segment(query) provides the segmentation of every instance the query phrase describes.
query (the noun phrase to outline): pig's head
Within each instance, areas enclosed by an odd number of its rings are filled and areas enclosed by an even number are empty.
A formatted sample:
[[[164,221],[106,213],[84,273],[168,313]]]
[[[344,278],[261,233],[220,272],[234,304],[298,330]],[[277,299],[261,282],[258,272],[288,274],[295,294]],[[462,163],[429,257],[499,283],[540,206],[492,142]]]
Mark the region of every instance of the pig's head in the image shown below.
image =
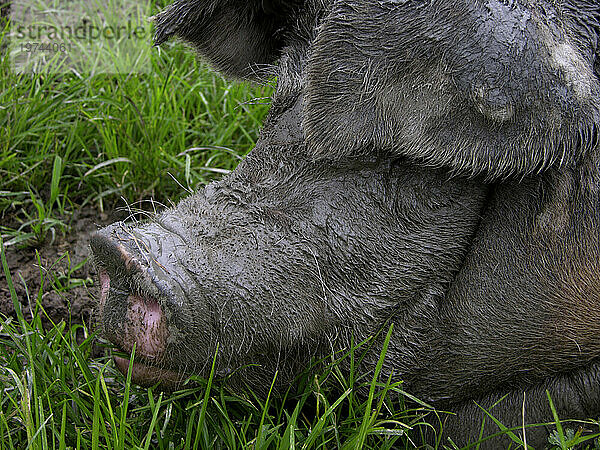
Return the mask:
[[[469,179],[450,184],[444,171],[421,171],[406,162],[369,158],[346,164],[319,163],[306,157],[298,122],[301,98],[294,107],[269,119],[257,148],[226,179],[213,183],[145,224],[116,223],[99,231],[90,242],[99,273],[101,289],[99,318],[104,336],[126,353],[136,346],[133,380],[143,385],[161,381],[172,386],[191,374],[208,375],[216,353],[215,373],[222,376],[248,365],[229,380],[233,384],[248,383],[255,390],[267,389],[278,370],[277,386],[287,386],[314,357],[345,348],[353,334],[357,341],[377,332],[396,311],[405,309],[416,298],[430,300],[432,295],[443,291],[457,267],[481,208],[482,189]],[[117,367],[126,372],[128,360],[116,357]]]
[[[229,177],[212,184],[144,224],[114,224],[102,230],[90,241],[101,285],[99,319],[104,335],[126,353],[136,345],[135,382],[177,384],[188,374],[208,375],[215,355],[215,372],[222,376],[237,371],[232,380],[267,389],[276,370],[280,386],[288,384],[313,357],[346,348],[352,335],[357,340],[374,335],[393,318],[397,332],[389,351],[396,354],[395,369],[401,373],[414,362],[418,342],[462,262],[482,213],[487,186],[482,180],[530,173],[584,156],[596,141],[600,111],[597,55],[599,10],[595,1],[573,0],[561,3],[546,1],[321,1],[228,1],[180,0],[155,17],[158,44],[175,35],[195,45],[201,54],[227,74],[243,78],[259,78],[275,73],[278,80],[272,108],[256,148]],[[126,371],[127,359],[117,358],[118,367]]]

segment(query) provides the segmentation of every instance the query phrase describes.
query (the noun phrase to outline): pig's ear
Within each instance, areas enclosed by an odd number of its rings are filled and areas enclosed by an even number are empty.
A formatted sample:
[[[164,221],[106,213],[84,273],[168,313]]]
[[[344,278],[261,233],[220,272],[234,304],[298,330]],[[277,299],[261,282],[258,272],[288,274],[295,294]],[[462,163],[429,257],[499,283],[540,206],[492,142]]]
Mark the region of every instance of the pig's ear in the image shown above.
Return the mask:
[[[175,35],[190,43],[217,69],[228,75],[240,78],[256,78],[264,65],[272,64],[276,60],[283,45],[287,24],[301,0],[179,0],[169,6],[154,17],[155,29],[155,45],[159,45]]]
[[[411,157],[423,163],[473,175],[483,173],[490,179],[537,172],[551,165],[572,160],[596,146],[600,121],[600,87],[594,53],[597,49],[600,12],[596,1],[582,1],[580,6],[560,6],[577,0],[537,2],[531,7],[526,1],[418,0],[373,1],[363,0],[336,0],[321,23],[308,63],[303,123],[309,151],[317,157],[341,158],[375,151]]]

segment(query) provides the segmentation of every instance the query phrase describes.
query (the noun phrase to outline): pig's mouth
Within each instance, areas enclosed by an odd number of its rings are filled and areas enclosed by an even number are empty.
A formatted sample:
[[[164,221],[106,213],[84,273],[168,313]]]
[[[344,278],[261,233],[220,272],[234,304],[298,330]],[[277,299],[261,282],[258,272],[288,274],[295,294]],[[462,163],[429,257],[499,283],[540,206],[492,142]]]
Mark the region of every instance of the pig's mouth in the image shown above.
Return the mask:
[[[103,236],[94,236],[91,243],[94,253],[102,258],[98,268],[100,291],[98,311],[102,326],[102,333],[115,347],[116,352],[130,356],[135,346],[135,355],[131,372],[131,381],[142,386],[151,386],[158,383],[162,389],[172,390],[181,385],[186,378],[184,373],[164,367],[165,356],[169,334],[166,317],[162,306],[151,293],[156,293],[156,288],[150,280],[141,265],[121,244],[117,244]],[[130,364],[130,357],[114,355],[113,359],[120,372],[127,376]],[[135,284],[129,286],[118,283],[121,278],[138,280]],[[128,276],[123,277],[123,272],[129,272]]]
[[[131,379],[134,383],[144,387],[149,387],[158,383],[161,389],[168,390],[173,390],[180,386],[187,377],[179,372],[159,368],[155,366],[147,365],[135,360],[132,366]],[[113,356],[116,366],[122,374],[126,377],[128,373],[130,363],[130,359],[117,356]]]

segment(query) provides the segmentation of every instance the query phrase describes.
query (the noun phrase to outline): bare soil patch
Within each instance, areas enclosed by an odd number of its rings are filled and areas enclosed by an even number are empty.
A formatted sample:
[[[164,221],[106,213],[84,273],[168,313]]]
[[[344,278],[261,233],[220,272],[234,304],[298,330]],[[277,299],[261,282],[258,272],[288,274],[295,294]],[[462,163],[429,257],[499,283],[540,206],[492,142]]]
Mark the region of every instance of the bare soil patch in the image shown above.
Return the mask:
[[[89,253],[89,237],[101,227],[116,220],[113,214],[101,213],[91,207],[84,207],[73,214],[70,232],[38,248],[23,249],[9,246],[6,250],[6,255],[16,293],[25,318],[29,320],[35,312],[36,300],[41,290],[41,303],[47,315],[42,320],[47,323],[49,319],[56,323],[62,320],[69,322],[90,324],[96,300],[96,272],[92,264],[88,261]],[[0,312],[7,316],[15,317],[15,310],[4,274],[0,272]]]

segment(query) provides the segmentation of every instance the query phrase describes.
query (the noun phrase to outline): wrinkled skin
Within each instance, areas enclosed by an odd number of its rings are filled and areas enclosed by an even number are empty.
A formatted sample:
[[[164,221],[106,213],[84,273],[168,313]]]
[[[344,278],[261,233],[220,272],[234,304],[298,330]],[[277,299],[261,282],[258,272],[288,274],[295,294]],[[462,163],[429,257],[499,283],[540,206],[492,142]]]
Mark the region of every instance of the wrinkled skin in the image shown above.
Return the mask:
[[[126,353],[136,345],[135,382],[175,387],[190,374],[208,375],[215,354],[217,375],[229,375],[232,386],[267,391],[277,370],[277,388],[285,389],[312,358],[348,348],[352,336],[356,342],[381,332],[359,370],[368,374],[373,370],[385,332],[394,323],[383,372],[405,382],[404,389],[421,399],[457,414],[444,418],[444,435],[460,445],[477,440],[484,415],[474,402],[488,409],[505,394],[506,398],[490,411],[507,426],[552,420],[545,391],[549,390],[561,418],[585,418],[600,415],[600,151],[597,143],[600,118],[598,43],[600,12],[597,2],[589,0],[509,2],[490,1],[266,1],[256,2],[181,0],[156,17],[157,44],[176,35],[196,46],[201,54],[228,75],[259,79],[275,69],[279,83],[257,146],[232,174],[191,196],[146,224],[113,224],[92,237],[91,246],[100,275],[99,319],[104,335]],[[547,443],[547,428],[540,427],[527,431],[527,442],[537,448]],[[493,449],[509,443],[502,438],[485,442]],[[483,435],[498,431],[488,419]],[[128,360],[116,357],[117,366],[125,372]]]

